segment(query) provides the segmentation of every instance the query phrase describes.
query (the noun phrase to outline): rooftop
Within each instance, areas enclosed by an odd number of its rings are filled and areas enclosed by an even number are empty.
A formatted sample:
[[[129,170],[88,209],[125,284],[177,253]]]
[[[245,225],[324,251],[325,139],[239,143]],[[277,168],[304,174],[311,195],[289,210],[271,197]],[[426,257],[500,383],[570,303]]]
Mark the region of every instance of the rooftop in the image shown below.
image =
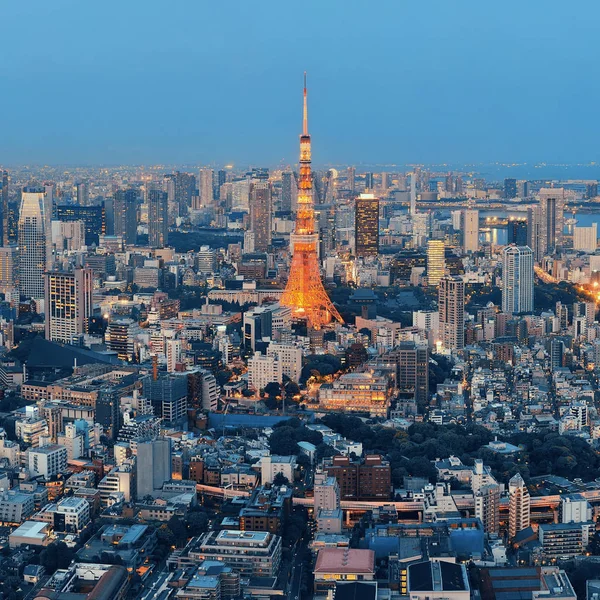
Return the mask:
[[[10,536],[33,538],[37,538],[42,540],[47,536],[46,532],[49,526],[48,523],[37,521],[26,521],[12,532]]]
[[[374,573],[375,554],[372,550],[362,549],[336,548],[324,548],[319,550],[316,565],[314,570],[315,574],[320,573]]]
[[[245,542],[266,543],[270,535],[271,534],[268,532],[248,531],[224,530],[217,535],[216,540],[219,542],[231,543],[232,542]]]

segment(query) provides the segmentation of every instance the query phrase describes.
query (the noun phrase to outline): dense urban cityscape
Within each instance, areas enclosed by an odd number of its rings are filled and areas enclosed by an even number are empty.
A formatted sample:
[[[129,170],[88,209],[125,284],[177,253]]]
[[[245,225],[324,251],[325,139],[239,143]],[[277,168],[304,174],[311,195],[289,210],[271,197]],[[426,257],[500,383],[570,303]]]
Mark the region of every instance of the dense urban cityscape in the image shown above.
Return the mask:
[[[0,600],[600,600],[600,161],[595,161],[597,7],[525,3],[370,3],[304,1],[292,7],[285,3],[119,2],[30,1],[3,5],[1,34],[0,223]]]

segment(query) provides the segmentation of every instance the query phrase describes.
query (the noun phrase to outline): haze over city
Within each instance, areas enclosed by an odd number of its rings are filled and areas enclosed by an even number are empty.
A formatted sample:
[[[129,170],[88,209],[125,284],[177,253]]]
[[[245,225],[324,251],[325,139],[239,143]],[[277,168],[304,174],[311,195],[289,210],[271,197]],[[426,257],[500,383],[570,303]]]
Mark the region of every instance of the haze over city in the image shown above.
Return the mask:
[[[367,5],[361,1],[284,3],[267,0],[259,3],[233,2],[162,1],[89,3],[72,0],[3,2],[3,32],[0,38],[3,126],[0,141],[0,164],[45,164],[292,164],[295,160],[294,135],[298,128],[297,85],[302,72],[307,69],[311,88],[312,126],[321,140],[314,157],[315,164],[405,164],[519,162],[586,163],[600,159],[595,125],[600,82],[594,74],[600,53],[594,41],[600,6],[591,0],[571,5],[560,2],[420,2],[382,1]]]

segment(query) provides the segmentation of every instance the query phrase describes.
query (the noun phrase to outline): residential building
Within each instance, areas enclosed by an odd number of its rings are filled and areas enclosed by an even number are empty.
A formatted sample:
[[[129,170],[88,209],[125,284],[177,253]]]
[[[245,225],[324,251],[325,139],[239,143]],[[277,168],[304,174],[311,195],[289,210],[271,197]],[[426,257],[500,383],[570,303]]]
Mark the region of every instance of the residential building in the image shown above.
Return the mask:
[[[272,216],[273,212],[272,199],[272,187],[269,181],[251,183],[250,204],[250,230],[254,235],[254,252],[265,252],[270,248],[272,231]]]
[[[530,497],[529,492],[521,475],[518,473],[510,479],[509,484],[509,539],[514,538],[516,534],[530,526]]]
[[[45,319],[46,339],[67,344],[76,343],[76,338],[88,331],[88,321],[93,312],[93,279],[91,270],[78,268],[71,272],[53,271],[45,273]]]
[[[511,246],[504,248],[503,255],[502,296],[502,312],[509,314],[527,314],[532,312],[534,307],[534,258],[533,251],[527,246]]]
[[[442,346],[447,350],[451,351],[456,350],[461,350],[464,346],[465,337],[464,332],[464,309],[465,305],[464,290],[464,281],[459,276],[448,276],[441,279],[439,283],[438,302],[440,330],[440,334]]]
[[[271,342],[267,349],[267,357],[272,357],[280,362],[283,375],[287,376],[291,380],[295,382],[299,381],[301,376],[303,351],[299,345],[275,343]]]
[[[148,245],[153,248],[164,248],[168,243],[168,230],[169,226],[168,217],[168,197],[167,193],[161,190],[151,189],[148,195]]]
[[[278,577],[282,551],[282,542],[280,536],[267,532],[223,530],[221,531],[212,531],[192,540],[188,555],[190,559],[196,562],[207,560],[217,560],[225,563],[241,575],[252,577]]]
[[[294,480],[294,476],[296,467],[296,456],[285,456],[269,455],[262,457],[260,462],[261,472],[261,483],[264,485],[272,483],[278,474],[283,475],[291,484]]]
[[[28,450],[28,467],[32,476],[42,476],[46,479],[50,479],[65,471],[67,467],[67,459],[68,453],[65,447],[52,444]]]
[[[389,500],[391,489],[391,470],[389,462],[378,455],[368,455],[362,460],[352,460],[346,456],[336,456],[324,462],[324,470],[328,477],[334,477],[338,483],[341,500]]]
[[[264,355],[260,352],[256,352],[248,361],[248,386],[258,392],[262,390],[271,382],[282,383],[282,362],[277,355]]]
[[[463,235],[463,249],[465,254],[476,253],[479,249],[479,211],[475,209],[467,209],[462,212],[463,227],[462,231]]]

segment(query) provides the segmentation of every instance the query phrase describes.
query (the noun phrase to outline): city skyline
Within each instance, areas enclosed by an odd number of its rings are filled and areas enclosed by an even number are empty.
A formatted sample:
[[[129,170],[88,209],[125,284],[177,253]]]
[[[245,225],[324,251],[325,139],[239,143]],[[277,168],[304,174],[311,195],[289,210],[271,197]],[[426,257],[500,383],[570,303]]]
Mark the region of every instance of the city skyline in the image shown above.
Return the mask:
[[[313,127],[321,141],[314,163],[413,163],[504,161],[590,162],[598,159],[593,128],[598,83],[586,74],[595,65],[597,51],[589,44],[598,7],[589,2],[576,14],[564,14],[557,3],[508,3],[497,9],[467,1],[460,13],[437,1],[426,14],[419,7],[383,1],[370,16],[375,40],[370,38],[359,3],[319,5],[309,1],[302,6],[305,14],[320,14],[307,28],[300,12],[267,2],[258,10],[240,6],[235,11],[183,1],[167,12],[159,2],[146,2],[142,13],[133,5],[119,6],[120,19],[111,19],[113,13],[63,0],[48,7],[40,2],[6,6],[6,22],[16,25],[6,29],[0,48],[13,57],[1,70],[5,81],[2,104],[12,118],[5,123],[0,150],[0,163],[97,164],[181,162],[274,164],[295,162],[295,149],[289,138],[299,125],[292,101],[301,71],[309,71],[315,112]],[[40,94],[23,92],[24,87],[40,78],[45,81]],[[28,44],[26,38],[38,35],[50,36],[48,44]],[[553,32],[559,27],[565,44],[555,44]],[[196,25],[202,21],[220,25],[199,30]],[[143,36],[131,35],[131,27],[144,32]],[[25,25],[29,36],[19,36]]]

